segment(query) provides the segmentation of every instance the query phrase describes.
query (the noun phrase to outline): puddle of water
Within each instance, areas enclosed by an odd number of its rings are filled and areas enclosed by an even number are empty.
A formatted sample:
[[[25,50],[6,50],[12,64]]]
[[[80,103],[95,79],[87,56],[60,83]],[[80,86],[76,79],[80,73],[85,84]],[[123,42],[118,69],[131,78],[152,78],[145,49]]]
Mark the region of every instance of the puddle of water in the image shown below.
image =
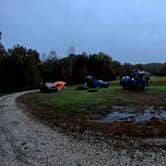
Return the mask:
[[[108,123],[117,122],[127,122],[144,123],[149,122],[152,118],[156,118],[160,120],[162,120],[166,119],[166,110],[158,110],[150,109],[146,109],[143,113],[127,112],[123,112],[119,111],[121,112],[116,111],[109,114],[105,117],[102,119],[98,120],[98,122],[104,122]]]

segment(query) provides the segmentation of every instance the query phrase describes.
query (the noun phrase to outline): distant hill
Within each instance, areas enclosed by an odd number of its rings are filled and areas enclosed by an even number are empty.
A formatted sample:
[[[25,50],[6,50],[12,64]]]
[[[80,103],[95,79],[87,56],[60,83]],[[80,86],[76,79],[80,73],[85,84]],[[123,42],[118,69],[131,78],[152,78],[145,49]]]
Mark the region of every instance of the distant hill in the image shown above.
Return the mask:
[[[155,75],[158,67],[162,65],[162,63],[147,63],[149,64],[144,64],[144,70],[148,71],[149,72],[153,75]]]

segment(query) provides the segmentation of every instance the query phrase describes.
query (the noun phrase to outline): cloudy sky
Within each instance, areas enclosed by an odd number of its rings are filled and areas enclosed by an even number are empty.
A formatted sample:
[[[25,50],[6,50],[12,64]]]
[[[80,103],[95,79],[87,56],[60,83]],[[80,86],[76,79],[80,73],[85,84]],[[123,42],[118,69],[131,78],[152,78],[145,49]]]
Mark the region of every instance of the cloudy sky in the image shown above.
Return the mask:
[[[59,57],[67,56],[67,51],[70,46],[74,46],[76,50],[76,53],[80,53],[84,52],[91,53],[102,51],[112,56],[114,60],[118,60],[122,62],[138,63],[157,62],[166,62],[166,0],[87,0],[0,0],[0,31],[3,31],[2,42],[6,48],[12,47],[13,45],[18,43],[27,47],[36,49],[41,53],[45,52],[48,53],[53,49],[57,51]]]

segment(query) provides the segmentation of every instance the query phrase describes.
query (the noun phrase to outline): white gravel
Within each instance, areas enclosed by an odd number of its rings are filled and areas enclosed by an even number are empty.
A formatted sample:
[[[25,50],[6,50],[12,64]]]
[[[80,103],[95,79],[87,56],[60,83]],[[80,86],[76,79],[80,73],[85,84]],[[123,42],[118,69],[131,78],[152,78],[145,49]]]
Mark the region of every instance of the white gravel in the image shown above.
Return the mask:
[[[90,137],[86,139],[81,139],[81,134],[79,139],[67,135],[63,133],[56,129],[52,129],[31,118],[23,113],[25,112],[16,106],[15,99],[23,93],[17,93],[11,95],[5,96],[0,98],[0,166],[68,166],[111,166],[144,165],[157,166],[166,165],[166,151],[162,148],[154,146],[154,144],[159,145],[166,145],[165,139],[151,139],[141,140],[145,145],[152,144],[150,148],[139,148],[139,141],[132,140],[132,139],[120,141],[116,141],[116,139],[110,140],[110,144],[108,145],[102,141],[96,139],[90,136],[83,136],[85,137]]]

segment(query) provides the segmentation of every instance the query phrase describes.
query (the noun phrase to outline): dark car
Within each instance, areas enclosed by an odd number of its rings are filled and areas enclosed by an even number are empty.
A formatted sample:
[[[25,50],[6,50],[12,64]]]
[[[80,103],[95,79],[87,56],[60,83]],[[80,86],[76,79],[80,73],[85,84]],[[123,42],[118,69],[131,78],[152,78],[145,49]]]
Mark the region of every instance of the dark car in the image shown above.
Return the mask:
[[[140,78],[140,79],[132,77],[127,76],[123,76],[120,81],[120,85],[123,86],[124,89],[128,89],[129,88],[130,89],[143,90],[146,84],[145,80]]]
[[[86,78],[85,76],[85,81],[88,87],[92,88],[101,87],[108,87],[110,85],[109,82],[104,82],[106,81],[94,79],[94,77],[92,76],[87,76]]]
[[[57,92],[57,89],[53,83],[47,82],[49,83],[41,83],[40,88],[40,92],[50,93],[53,92]]]
[[[111,83],[101,80],[94,80],[94,85],[97,87],[108,87],[110,84]]]
[[[134,70],[133,70],[131,74],[128,76],[123,76],[120,81],[120,85],[123,86],[124,89],[130,88],[131,89],[142,90],[146,87],[144,86],[148,86],[148,81],[150,78],[150,73],[146,72],[147,71],[143,71],[136,69]]]

